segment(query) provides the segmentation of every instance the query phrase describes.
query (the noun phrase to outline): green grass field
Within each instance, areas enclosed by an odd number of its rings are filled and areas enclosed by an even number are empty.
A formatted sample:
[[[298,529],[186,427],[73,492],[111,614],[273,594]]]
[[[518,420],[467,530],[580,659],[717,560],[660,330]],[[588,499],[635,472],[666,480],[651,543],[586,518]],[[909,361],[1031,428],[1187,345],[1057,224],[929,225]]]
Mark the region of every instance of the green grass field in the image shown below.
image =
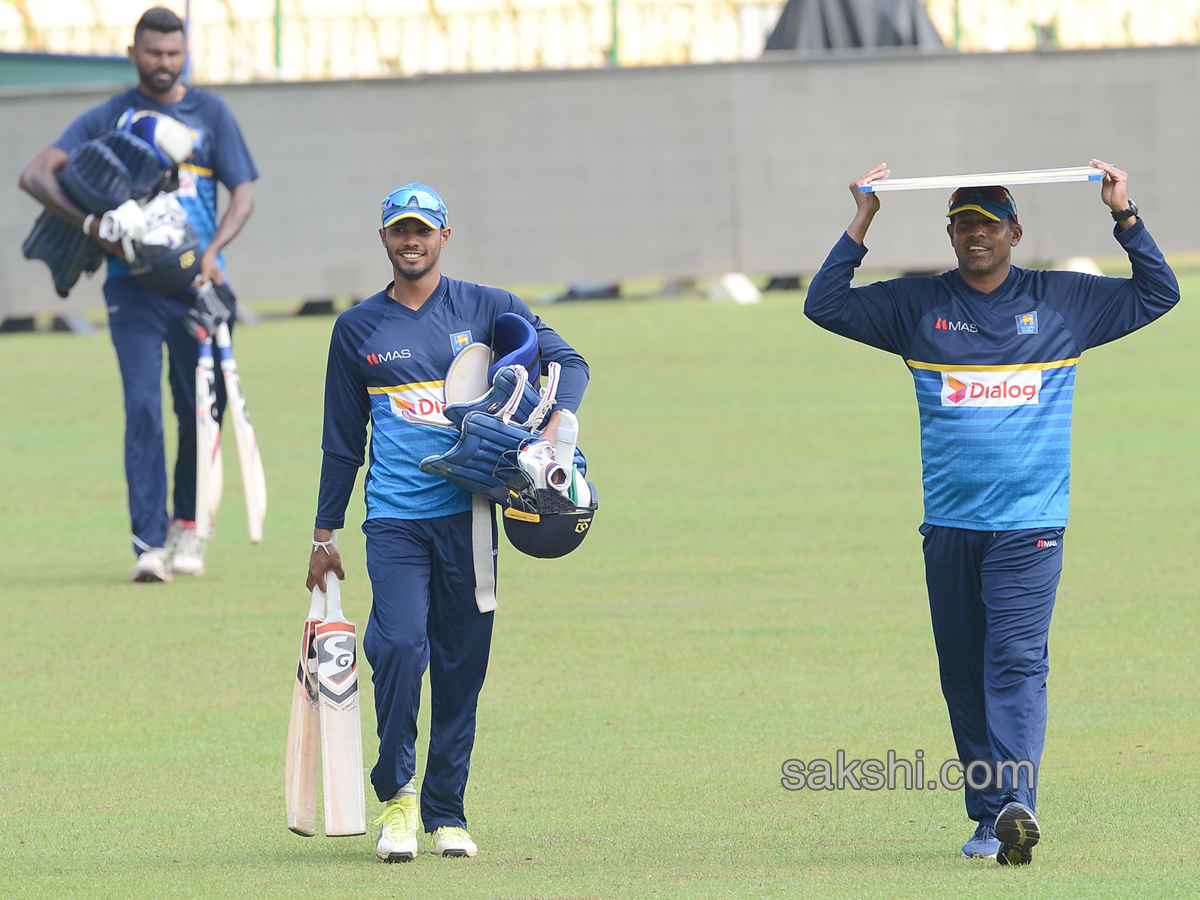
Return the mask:
[[[107,335],[0,337],[4,687],[0,695],[0,898],[629,898],[992,898],[1197,897],[1199,888],[1200,591],[1195,349],[1200,335],[1200,275],[1188,276],[1181,305],[1160,324],[1086,356],[1077,379],[1072,522],[1051,645],[1051,716],[1038,809],[1046,836],[1031,867],[1015,870],[957,857],[970,828],[959,792],[785,792],[779,767],[788,758],[914,756],[936,763],[954,755],[928,624],[920,551],[920,469],[912,382],[900,360],[830,335],[803,319],[799,295],[771,295],[761,306],[740,308],[690,300],[571,304],[545,309],[545,317],[584,352],[593,368],[581,435],[603,505],[581,551],[557,563],[502,551],[499,611],[466,803],[479,857],[385,866],[373,858],[373,838],[299,839],[284,828],[283,757],[296,644],[308,602],[303,586],[319,464],[320,408],[330,318],[274,320],[238,333],[239,362],[267,467],[271,501],[264,544],[248,545],[231,438],[221,522],[203,579],[153,586],[130,585],[118,372]],[[349,616],[363,626],[369,605],[357,491],[341,541],[349,575],[344,591]],[[373,712],[364,704],[366,765],[374,764]]]

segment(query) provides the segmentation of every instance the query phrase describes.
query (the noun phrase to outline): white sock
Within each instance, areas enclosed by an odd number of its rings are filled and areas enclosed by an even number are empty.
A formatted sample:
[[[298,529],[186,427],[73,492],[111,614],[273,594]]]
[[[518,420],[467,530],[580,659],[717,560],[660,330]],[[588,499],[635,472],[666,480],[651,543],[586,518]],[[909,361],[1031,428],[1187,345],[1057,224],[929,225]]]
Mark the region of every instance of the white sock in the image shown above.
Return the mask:
[[[415,781],[413,778],[408,783],[400,787],[392,799],[397,799],[403,796],[416,796]]]

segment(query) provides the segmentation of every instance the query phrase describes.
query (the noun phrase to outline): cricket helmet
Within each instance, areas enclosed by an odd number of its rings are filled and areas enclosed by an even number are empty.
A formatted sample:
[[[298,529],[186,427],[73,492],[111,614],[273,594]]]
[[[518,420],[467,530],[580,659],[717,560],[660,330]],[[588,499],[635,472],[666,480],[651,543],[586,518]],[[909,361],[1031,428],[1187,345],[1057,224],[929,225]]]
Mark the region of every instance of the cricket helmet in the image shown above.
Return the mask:
[[[118,120],[117,130],[137,137],[152,149],[162,169],[169,169],[183,162],[192,155],[194,148],[194,138],[190,127],[179,120],[157,111],[128,108]]]
[[[547,488],[522,491],[518,500],[503,510],[504,530],[509,541],[520,552],[538,558],[557,558],[569,554],[581,544],[589,532],[598,504],[596,487],[577,474],[570,496],[565,496],[557,490]]]
[[[135,260],[131,265],[131,273],[143,287],[167,297],[180,297],[186,295],[200,269],[200,239],[191,225],[183,225],[177,237],[167,244],[135,244]]]

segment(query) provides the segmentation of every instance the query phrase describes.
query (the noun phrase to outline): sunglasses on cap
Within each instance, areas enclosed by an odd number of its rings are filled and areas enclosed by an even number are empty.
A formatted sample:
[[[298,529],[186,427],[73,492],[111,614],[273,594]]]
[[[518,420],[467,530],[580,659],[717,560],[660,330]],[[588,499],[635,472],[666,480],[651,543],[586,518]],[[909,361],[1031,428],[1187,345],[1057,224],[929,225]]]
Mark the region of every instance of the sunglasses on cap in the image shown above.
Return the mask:
[[[381,209],[411,207],[415,207],[437,213],[444,218],[448,211],[441,199],[430,192],[421,189],[401,188],[388,195],[381,203]]]
[[[1006,188],[998,186],[988,187],[966,187],[957,189],[952,196],[950,202],[951,206],[966,202],[985,200],[1000,203],[1007,203],[1015,206],[1015,202]]]
[[[978,208],[983,204],[1000,207],[1001,219],[1007,214],[1017,221],[1017,206],[1010,192],[1004,186],[974,186],[957,189],[950,198],[948,216],[963,209]],[[997,210],[991,210],[988,215],[996,215]]]

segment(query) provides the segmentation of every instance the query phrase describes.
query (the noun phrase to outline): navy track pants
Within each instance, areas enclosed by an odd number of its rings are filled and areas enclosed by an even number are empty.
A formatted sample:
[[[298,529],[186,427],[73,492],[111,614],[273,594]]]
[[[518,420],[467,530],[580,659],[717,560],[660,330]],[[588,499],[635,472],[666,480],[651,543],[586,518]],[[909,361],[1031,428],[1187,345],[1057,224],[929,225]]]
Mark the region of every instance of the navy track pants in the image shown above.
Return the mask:
[[[959,758],[964,766],[979,759],[993,767],[997,761],[1031,760],[1036,770],[1040,767],[1047,718],[1048,632],[1062,567],[1064,528],[1049,528],[994,532],[975,531],[925,524],[921,526],[931,615],[942,685]],[[1036,804],[1036,780],[1004,771],[1000,782],[981,789],[965,786],[966,809],[971,820],[991,822],[1005,803],[1015,799],[1034,811]]]
[[[174,472],[173,517],[186,520],[195,520],[196,467],[195,376],[199,347],[181,323],[184,315],[193,305],[190,300],[165,297],[144,288],[133,277],[114,277],[104,284],[111,339],[116,351],[123,385],[126,424],[124,455],[134,552],[164,545],[168,529],[167,494],[168,487],[161,390],[164,342],[168,351],[168,377],[177,424],[178,448]],[[218,370],[215,382],[219,416],[223,417],[226,401],[223,379]]]
[[[441,826],[467,827],[463,803],[474,740],[477,702],[487,669],[494,613],[481,613],[476,605],[472,547],[472,512],[421,520],[369,519],[362,525],[366,538],[367,566],[373,589],[373,603],[362,646],[372,668],[380,752],[370,778],[380,801],[387,801],[416,774],[415,747],[422,678],[427,666],[430,672],[431,716],[427,765],[420,787],[421,818],[428,833]],[[493,566],[497,532],[492,518]]]

